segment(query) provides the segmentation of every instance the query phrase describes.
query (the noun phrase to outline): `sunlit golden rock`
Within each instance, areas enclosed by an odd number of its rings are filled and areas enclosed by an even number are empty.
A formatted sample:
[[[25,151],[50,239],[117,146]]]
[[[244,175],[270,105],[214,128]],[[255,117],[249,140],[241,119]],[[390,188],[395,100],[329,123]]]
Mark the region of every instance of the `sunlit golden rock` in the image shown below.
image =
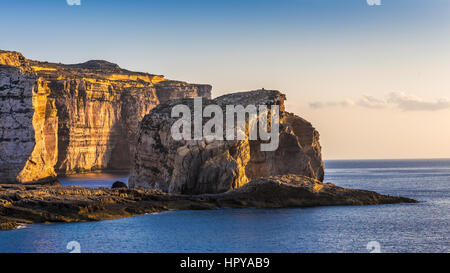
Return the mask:
[[[210,97],[211,86],[190,84],[182,82],[166,80],[163,76],[124,70],[115,64],[99,60],[90,61],[80,64],[68,65],[28,60],[18,52],[0,51],[0,175],[4,182],[28,182],[46,179],[53,179],[56,175],[96,171],[105,171],[128,170],[139,123],[144,116],[160,102],[160,98],[179,98],[201,96]]]

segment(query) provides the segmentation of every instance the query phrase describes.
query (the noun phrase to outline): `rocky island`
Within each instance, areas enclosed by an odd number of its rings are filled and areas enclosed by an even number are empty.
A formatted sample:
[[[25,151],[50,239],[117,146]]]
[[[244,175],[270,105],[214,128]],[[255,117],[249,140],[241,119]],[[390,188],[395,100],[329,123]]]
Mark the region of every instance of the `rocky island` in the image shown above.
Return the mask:
[[[388,196],[369,191],[342,188],[330,183],[324,183],[324,170],[318,132],[309,122],[294,114],[286,111],[284,105],[285,95],[275,90],[262,90],[234,93],[211,99],[211,86],[168,80],[162,76],[125,70],[114,64],[104,61],[89,61],[82,64],[66,65],[28,60],[18,52],[0,51],[0,229],[12,229],[22,224],[33,223],[94,221],[176,209],[189,209],[244,208],[249,207],[266,208],[302,207],[337,205],[368,205],[417,202],[408,198]],[[193,97],[202,97],[203,105],[278,105],[280,110],[279,148],[275,151],[260,151],[261,142],[247,137],[241,140],[187,140],[175,141],[169,131],[175,120],[170,115],[172,108],[180,103],[193,107]],[[57,180],[58,176],[74,173],[130,170],[129,188],[119,183],[112,189],[102,188],[62,187]]]
[[[174,140],[170,131],[173,124],[178,118],[171,118],[171,109],[178,104],[188,105],[191,109],[192,116],[194,106],[193,99],[174,100],[168,103],[159,105],[153,109],[151,113],[145,116],[141,123],[136,146],[136,152],[129,182],[131,187],[154,188],[171,193],[193,194],[214,193],[219,193],[240,187],[253,179],[277,175],[296,174],[322,181],[324,177],[324,168],[321,156],[321,147],[319,141],[319,134],[309,122],[291,113],[285,111],[285,95],[275,90],[257,90],[228,94],[212,100],[206,98],[202,99],[202,107],[205,108],[209,105],[216,105],[223,109],[228,105],[240,105],[244,107],[250,105],[279,105],[280,126],[278,135],[279,145],[275,151],[260,151],[261,140],[250,140],[247,128],[244,140],[208,141],[205,137],[201,141],[195,140]],[[207,122],[208,118],[203,118],[203,123]],[[248,115],[246,122],[248,127]]]

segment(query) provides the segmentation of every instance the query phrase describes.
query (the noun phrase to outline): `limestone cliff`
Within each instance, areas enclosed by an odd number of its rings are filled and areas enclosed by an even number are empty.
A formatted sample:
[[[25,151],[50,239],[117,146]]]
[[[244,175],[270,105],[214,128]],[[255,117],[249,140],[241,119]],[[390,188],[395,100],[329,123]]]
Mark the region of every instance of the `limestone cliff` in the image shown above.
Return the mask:
[[[250,104],[257,105],[279,105],[280,111],[279,148],[275,151],[260,151],[261,141],[248,139],[248,131],[244,140],[198,140],[174,140],[171,134],[171,127],[179,118],[171,118],[171,111],[173,107],[179,104],[187,105],[192,111],[194,106],[193,99],[183,99],[159,105],[152,110],[141,122],[134,161],[129,183],[130,187],[138,187],[162,190],[171,193],[193,194],[218,193],[241,187],[253,179],[277,175],[294,174],[301,175],[323,181],[324,171],[319,140],[319,134],[310,123],[295,115],[285,111],[284,106],[285,96],[277,91],[260,90],[226,95],[213,100],[203,99],[202,107],[215,104],[224,109],[226,105],[241,105],[245,107]],[[203,123],[209,120],[204,118]]]
[[[68,65],[28,60],[18,52],[0,51],[0,176],[3,182],[29,182],[54,177],[59,174],[111,170],[128,170],[139,123],[146,114],[162,101],[167,101],[173,99],[200,96],[210,97],[212,86],[191,84],[183,82],[167,80],[164,76],[130,71],[121,68],[117,65],[104,61],[95,60],[80,64]]]

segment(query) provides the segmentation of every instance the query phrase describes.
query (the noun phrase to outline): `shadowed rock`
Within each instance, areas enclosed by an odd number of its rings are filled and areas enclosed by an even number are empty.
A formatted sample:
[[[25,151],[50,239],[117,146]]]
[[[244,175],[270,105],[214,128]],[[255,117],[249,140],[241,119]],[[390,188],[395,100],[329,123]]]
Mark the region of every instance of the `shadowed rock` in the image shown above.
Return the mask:
[[[279,105],[280,111],[279,148],[275,151],[261,151],[261,140],[249,140],[248,129],[244,140],[209,141],[205,138],[201,140],[174,140],[171,134],[171,126],[179,119],[171,117],[171,111],[173,107],[179,104],[187,105],[191,111],[193,121],[194,105],[193,99],[186,99],[168,102],[155,107],[141,122],[132,171],[129,182],[130,187],[138,187],[162,190],[166,192],[188,194],[218,193],[241,187],[251,179],[273,175],[296,174],[322,180],[324,176],[324,170],[319,141],[319,134],[309,122],[285,111],[284,106],[285,96],[277,91],[265,90],[235,93],[219,97],[213,100],[203,99],[203,107],[214,104],[221,106],[225,112],[226,105],[241,105],[245,107],[249,105],[267,105],[270,110],[270,105]],[[203,124],[207,123],[209,118],[203,118]],[[247,117],[246,123],[250,122]]]
[[[114,182],[111,188],[114,189],[124,188],[128,188],[126,184],[124,182],[118,181],[116,182]]]

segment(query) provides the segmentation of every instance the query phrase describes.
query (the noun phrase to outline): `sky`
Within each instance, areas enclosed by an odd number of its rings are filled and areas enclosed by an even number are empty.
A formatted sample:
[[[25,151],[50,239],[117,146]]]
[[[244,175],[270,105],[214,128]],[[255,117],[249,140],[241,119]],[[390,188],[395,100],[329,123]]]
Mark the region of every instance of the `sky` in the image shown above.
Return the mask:
[[[381,5],[368,5],[367,0],[178,0],[151,1],[81,0],[81,5],[68,5],[67,0],[0,0],[0,49],[18,51],[31,59],[67,63],[78,63],[93,59],[104,59],[118,64],[126,69],[164,75],[168,78],[213,85],[213,97],[232,92],[263,88],[280,90],[287,95],[287,110],[309,120],[321,134],[324,159],[446,158],[450,157],[450,0],[381,0]]]

